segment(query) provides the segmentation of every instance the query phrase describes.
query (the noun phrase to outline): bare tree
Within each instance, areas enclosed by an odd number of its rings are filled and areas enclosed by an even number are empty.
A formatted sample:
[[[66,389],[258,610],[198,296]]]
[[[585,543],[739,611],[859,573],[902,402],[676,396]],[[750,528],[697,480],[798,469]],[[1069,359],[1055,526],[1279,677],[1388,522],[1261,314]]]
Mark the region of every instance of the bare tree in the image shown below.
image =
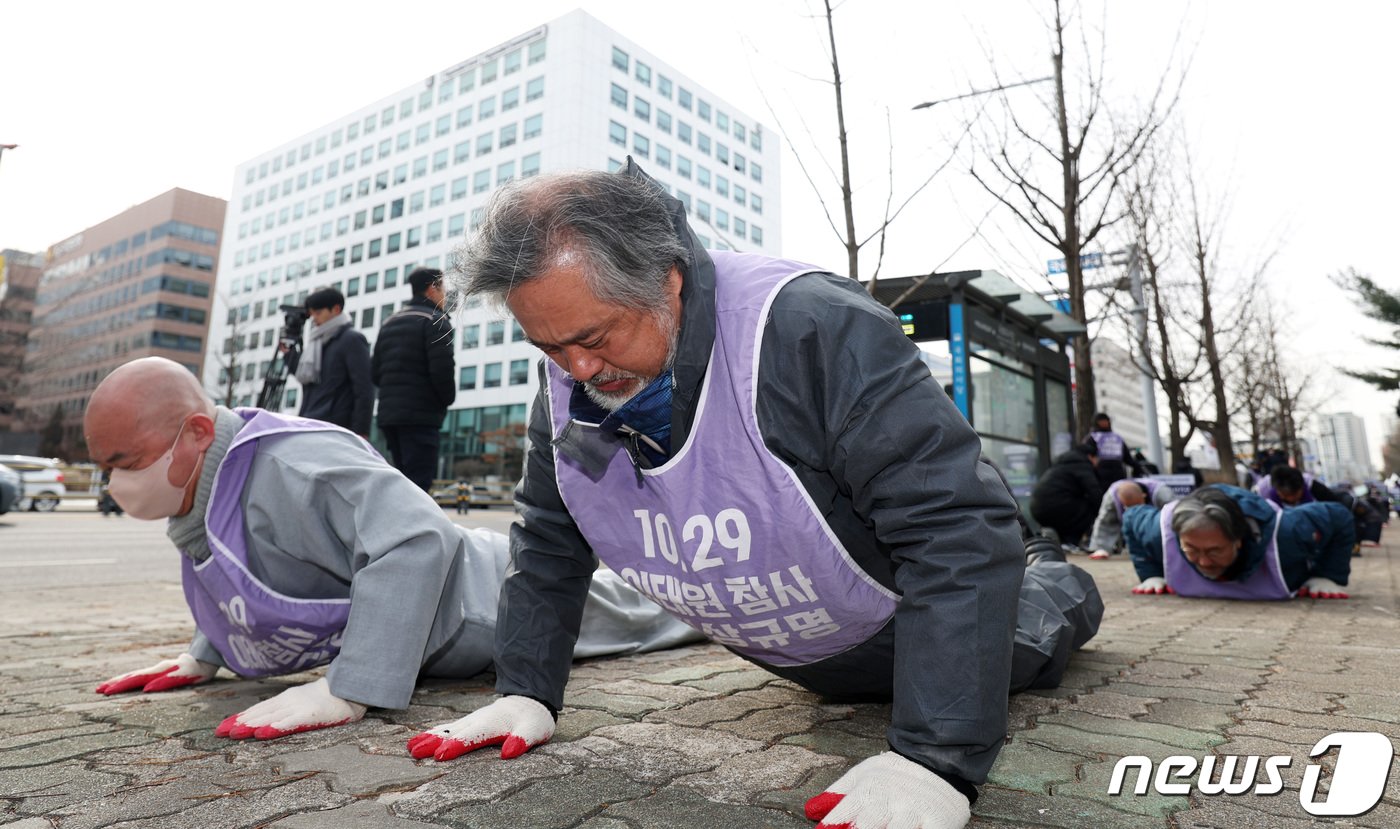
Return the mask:
[[[217,314],[221,303],[227,315],[228,324],[227,337],[222,344],[210,342],[206,346],[207,360],[213,362],[220,370],[217,387],[208,390],[211,397],[225,407],[235,406],[240,395],[252,387],[256,378],[254,370],[245,371],[239,359],[243,352],[255,346],[257,342],[248,342],[249,337],[257,338],[257,332],[252,331],[228,295],[220,293],[210,314]]]
[[[1102,43],[1096,60],[1081,23],[1084,68],[1078,79],[1079,94],[1072,102],[1068,93],[1065,38],[1074,22],[1066,18],[1060,0],[1053,0],[1053,20],[1047,21],[1052,42],[1053,100],[1048,103],[1055,125],[1055,139],[1047,141],[1011,106],[1009,97],[1002,97],[1005,120],[980,141],[982,150],[969,166],[972,177],[1031,232],[1061,253],[1065,261],[1071,317],[1084,324],[1088,319],[1081,253],[1123,217],[1118,190],[1175,104],[1176,91],[1167,92],[1168,72],[1164,71],[1153,93],[1137,116],[1117,122],[1108,112],[1105,96]],[[1089,337],[1080,335],[1073,340],[1074,353],[1076,426],[1081,435],[1090,431],[1096,400]]]
[[[860,253],[867,245],[878,240],[877,263],[867,282],[867,291],[874,295],[884,257],[889,229],[902,213],[956,157],[957,145],[968,133],[968,129],[963,130],[949,156],[896,202],[896,184],[893,131],[886,111],[888,154],[888,186],[881,220],[870,230],[858,230],[850,153],[850,139],[846,124],[845,87],[838,54],[834,11],[831,0],[823,0],[825,30],[830,60],[830,82],[834,97],[839,170],[826,165],[835,179],[841,196],[839,224],[823,194],[824,189],[817,181],[771,102],[764,94],[765,104],[777,127],[792,148],[800,170],[817,197],[832,231],[847,252],[847,276],[860,281]],[[811,132],[799,112],[797,119],[810,138]]]

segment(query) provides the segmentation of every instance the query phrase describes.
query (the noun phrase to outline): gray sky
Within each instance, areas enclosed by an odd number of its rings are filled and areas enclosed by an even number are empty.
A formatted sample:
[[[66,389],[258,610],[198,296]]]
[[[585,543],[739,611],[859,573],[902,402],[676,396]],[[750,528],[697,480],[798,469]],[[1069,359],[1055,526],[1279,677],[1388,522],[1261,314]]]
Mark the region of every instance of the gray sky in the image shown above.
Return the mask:
[[[0,246],[37,251],[175,185],[227,198],[237,163],[580,5],[767,125],[787,131],[834,210],[837,195],[830,87],[820,5],[812,0],[712,0],[704,5],[540,0],[515,4],[340,0],[97,3],[19,0],[4,5],[5,46],[0,51],[0,142],[21,144],[0,162]],[[1107,95],[1122,106],[1149,95],[1179,28],[1192,63],[1180,104],[1183,124],[1208,197],[1227,206],[1222,268],[1249,272],[1271,254],[1267,282],[1286,309],[1297,362],[1322,374],[1329,410],[1350,409],[1366,417],[1373,447],[1381,442],[1379,413],[1392,410],[1394,399],[1334,374],[1336,364],[1385,365],[1394,355],[1363,345],[1359,333],[1379,334],[1324,277],[1350,264],[1400,289],[1388,238],[1399,218],[1400,164],[1393,146],[1399,119],[1391,85],[1400,75],[1400,54],[1390,41],[1400,26],[1400,6],[1353,0],[1316,4],[1254,0],[1212,3],[1115,3],[1108,17],[1091,1],[1088,15],[1107,32]],[[858,195],[867,228],[885,201],[892,131],[897,200],[944,161],[969,109],[943,105],[914,113],[913,104],[992,85],[990,60],[1004,78],[1045,76],[1050,71],[1042,2],[1000,0],[954,3],[845,0],[838,8],[838,34]],[[996,268],[1032,289],[1046,289],[1045,260],[1057,255],[998,212],[986,217],[990,201],[954,161],[895,224],[881,276],[906,275],[931,269]],[[784,255],[841,270],[846,259],[791,151],[782,163]],[[1039,89],[1013,91],[1032,102]]]

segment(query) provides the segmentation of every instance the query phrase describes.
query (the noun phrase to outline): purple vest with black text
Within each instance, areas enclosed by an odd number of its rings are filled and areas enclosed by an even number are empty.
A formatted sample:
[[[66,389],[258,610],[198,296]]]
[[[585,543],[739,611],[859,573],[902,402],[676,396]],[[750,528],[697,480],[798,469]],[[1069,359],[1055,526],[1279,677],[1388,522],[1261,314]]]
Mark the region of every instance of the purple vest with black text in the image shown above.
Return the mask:
[[[329,662],[337,654],[350,607],[350,599],[303,599],[282,594],[261,583],[249,570],[241,498],[260,440],[275,440],[287,434],[311,431],[340,431],[352,434],[332,424],[247,407],[234,410],[246,423],[232,442],[216,473],[205,518],[210,556],[199,564],[184,556],[182,579],[185,596],[198,627],[224,659],[228,667],[241,676],[264,676],[297,672]]]
[[[710,638],[750,658],[776,666],[809,664],[853,648],[875,635],[892,618],[899,596],[875,581],[852,560],[791,469],[768,450],[758,427],[755,405],[759,344],[773,297],[790,280],[815,271],[808,265],[754,255],[711,251],[716,270],[716,331],[690,437],[663,466],[637,471],[619,443],[603,473],[591,473],[560,451],[555,452],[558,487],[570,514],[598,557],[631,585]],[[592,426],[570,421],[568,405],[574,381],[550,362],[548,388],[554,434]]]
[[[1125,509],[1118,495],[1118,490],[1121,485],[1128,482],[1136,483],[1143,487],[1147,494],[1146,504],[1152,504],[1157,489],[1162,485],[1160,481],[1146,478],[1134,478],[1117,481],[1110,485],[1110,490],[1113,494],[1113,503],[1120,523]]]
[[[1277,533],[1281,521],[1277,519],[1273,522],[1273,531],[1259,565],[1245,580],[1219,581],[1206,578],[1195,569],[1182,553],[1178,539],[1171,529],[1171,518],[1179,502],[1173,501],[1161,510],[1160,525],[1163,550],[1164,577],[1170,587],[1179,595],[1189,597],[1221,598],[1251,600],[1276,600],[1289,599],[1293,595],[1285,583],[1278,555]],[[1278,506],[1270,502],[1276,512],[1282,512]]]
[[[1279,497],[1270,476],[1262,476],[1254,486],[1254,492],[1273,503],[1284,508],[1297,505],[1284,504]],[[1304,481],[1302,498],[1299,504],[1315,502],[1315,498],[1311,489],[1314,479],[1310,473],[1304,473],[1302,477]]]

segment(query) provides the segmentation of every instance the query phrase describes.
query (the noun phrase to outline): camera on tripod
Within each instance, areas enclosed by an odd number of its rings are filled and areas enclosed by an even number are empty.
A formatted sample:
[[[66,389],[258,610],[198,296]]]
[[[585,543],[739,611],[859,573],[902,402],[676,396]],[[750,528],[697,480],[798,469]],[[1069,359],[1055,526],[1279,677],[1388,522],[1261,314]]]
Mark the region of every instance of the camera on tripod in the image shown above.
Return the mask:
[[[309,310],[303,305],[281,304],[278,309],[284,313],[284,323],[279,336],[282,342],[288,344],[295,343],[300,344],[305,324],[310,315]]]
[[[288,374],[287,353],[300,352],[302,344],[302,336],[305,325],[310,316],[309,310],[303,305],[281,304],[278,309],[284,313],[284,323],[279,335],[279,348],[274,352],[264,379],[264,384],[257,401],[257,407],[278,412],[283,398],[283,392]]]

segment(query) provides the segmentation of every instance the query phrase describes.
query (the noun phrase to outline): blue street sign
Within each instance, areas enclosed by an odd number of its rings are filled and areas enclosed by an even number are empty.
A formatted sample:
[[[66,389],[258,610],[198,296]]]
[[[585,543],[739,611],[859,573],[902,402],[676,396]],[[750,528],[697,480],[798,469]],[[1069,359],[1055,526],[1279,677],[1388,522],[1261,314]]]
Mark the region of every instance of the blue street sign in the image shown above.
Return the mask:
[[[1103,254],[1099,252],[1083,254],[1079,257],[1081,270],[1089,270],[1103,267]],[[1048,274],[1061,274],[1066,272],[1066,259],[1060,258],[1047,261]]]

